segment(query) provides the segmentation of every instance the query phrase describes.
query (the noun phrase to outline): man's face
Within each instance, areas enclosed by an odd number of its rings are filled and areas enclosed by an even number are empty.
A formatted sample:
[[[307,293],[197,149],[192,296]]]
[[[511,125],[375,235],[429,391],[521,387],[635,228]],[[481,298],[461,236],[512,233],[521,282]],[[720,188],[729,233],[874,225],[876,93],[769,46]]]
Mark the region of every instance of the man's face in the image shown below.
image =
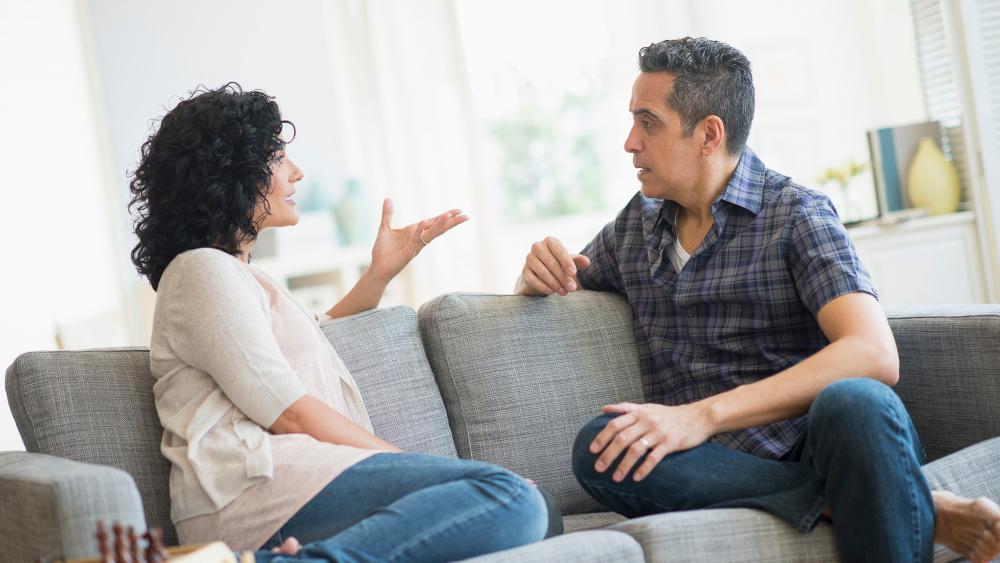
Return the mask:
[[[673,87],[674,76],[666,72],[642,72],[634,83],[629,109],[633,117],[633,124],[624,146],[625,150],[633,155],[633,164],[637,169],[643,195],[657,198],[674,199],[680,191],[688,191],[697,183],[697,173],[702,157],[701,148],[697,141],[698,135],[685,136],[682,120],[678,113],[668,107],[666,100]]]

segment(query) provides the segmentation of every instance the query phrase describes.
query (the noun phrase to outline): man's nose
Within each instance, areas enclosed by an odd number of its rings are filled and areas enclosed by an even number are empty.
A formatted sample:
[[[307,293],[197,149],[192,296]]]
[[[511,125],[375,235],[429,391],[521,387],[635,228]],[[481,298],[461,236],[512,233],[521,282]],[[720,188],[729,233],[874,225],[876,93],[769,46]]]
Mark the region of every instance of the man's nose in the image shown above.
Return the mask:
[[[629,132],[624,145],[624,150],[629,153],[636,153],[641,151],[641,144],[636,135],[635,126]]]

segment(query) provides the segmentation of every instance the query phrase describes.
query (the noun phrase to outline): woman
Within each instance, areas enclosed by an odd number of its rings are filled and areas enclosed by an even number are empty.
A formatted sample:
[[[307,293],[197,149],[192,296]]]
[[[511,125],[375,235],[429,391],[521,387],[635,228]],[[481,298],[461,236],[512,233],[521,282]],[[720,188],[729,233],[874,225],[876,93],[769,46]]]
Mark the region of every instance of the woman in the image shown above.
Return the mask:
[[[156,405],[164,430],[161,451],[172,463],[170,478],[171,516],[183,544],[220,539],[236,549],[258,549],[257,561],[303,558],[342,561],[424,561],[455,560],[540,540],[547,530],[547,509],[539,491],[522,478],[502,468],[479,462],[407,453],[375,436],[355,382],[313,318],[294,302],[287,291],[249,263],[254,242],[262,229],[295,225],[299,220],[293,195],[303,173],[287,156],[281,134],[284,124],[274,99],[259,91],[246,92],[232,82],[216,90],[198,91],[172,109],[142,147],[141,161],[130,182],[138,241],[131,260],[158,293],[150,355]],[[358,284],[326,314],[334,319],[376,307],[387,285],[427,243],[468,219],[456,209],[399,229],[391,229],[392,204],[386,199],[370,265]]]

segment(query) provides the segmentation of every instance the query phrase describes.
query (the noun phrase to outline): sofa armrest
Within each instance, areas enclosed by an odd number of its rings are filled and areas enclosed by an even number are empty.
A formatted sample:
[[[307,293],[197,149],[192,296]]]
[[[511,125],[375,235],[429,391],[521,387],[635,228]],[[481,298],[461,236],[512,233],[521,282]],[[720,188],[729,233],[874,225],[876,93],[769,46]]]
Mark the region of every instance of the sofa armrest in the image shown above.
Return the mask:
[[[950,306],[893,308],[887,311],[900,355],[900,380],[895,389],[907,407],[926,450],[929,462],[968,446],[1000,435],[1000,417],[996,417],[996,405],[1000,404],[1000,305],[962,305]]]
[[[99,550],[95,539],[96,521],[102,519],[109,524],[114,521],[133,526],[141,533],[145,531],[145,523],[140,496],[133,479],[127,472],[111,467],[77,462],[49,455],[21,452],[0,452],[0,535],[0,558],[13,561],[26,561],[61,558],[72,559],[97,556]]]

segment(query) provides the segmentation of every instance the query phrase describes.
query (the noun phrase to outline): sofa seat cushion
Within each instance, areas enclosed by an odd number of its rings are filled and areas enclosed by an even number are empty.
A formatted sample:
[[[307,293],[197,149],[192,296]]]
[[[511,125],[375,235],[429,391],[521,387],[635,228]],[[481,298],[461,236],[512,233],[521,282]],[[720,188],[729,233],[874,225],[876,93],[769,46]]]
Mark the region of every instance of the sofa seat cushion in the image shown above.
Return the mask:
[[[555,563],[571,562],[578,563],[644,563],[644,557],[642,548],[631,536],[618,532],[602,530],[581,532],[559,536],[517,548],[502,551],[466,560],[465,563],[519,563],[523,562],[542,563],[548,562]]]
[[[664,562],[697,560],[746,561],[834,561],[838,558],[832,527],[823,521],[809,534],[802,533],[782,520],[763,512],[749,509],[716,509],[669,513],[639,518],[612,525],[608,529],[628,533],[642,545],[648,561]],[[1000,437],[970,447],[925,465],[922,469],[931,489],[943,489],[968,497],[986,496],[1000,499]],[[941,545],[935,545],[934,562],[954,561],[960,559],[958,555]]]
[[[749,509],[716,509],[668,513],[633,519],[612,526],[608,529],[627,533],[642,545],[647,562],[695,561],[796,562],[829,562],[838,560],[832,529],[828,524],[821,522],[811,533],[805,534],[775,517],[760,511]]]
[[[620,514],[613,512],[593,512],[595,513],[576,514],[563,517],[564,533],[569,533],[595,529],[604,528],[624,521],[626,518]]]
[[[418,331],[415,311],[407,307],[400,306],[369,311],[324,323],[321,328],[345,363],[356,381],[369,413],[376,435],[408,451],[456,457],[456,451],[443,401],[426,355]]]
[[[599,414],[601,406],[612,402],[641,400],[642,392],[631,312],[625,300],[617,294],[580,291],[565,297],[537,297],[460,294],[445,295],[423,305],[418,314],[421,336],[444,399],[459,455],[502,465],[530,478],[556,497],[564,515],[602,511],[601,507],[580,488],[571,470],[571,449],[576,434],[586,422]]]

